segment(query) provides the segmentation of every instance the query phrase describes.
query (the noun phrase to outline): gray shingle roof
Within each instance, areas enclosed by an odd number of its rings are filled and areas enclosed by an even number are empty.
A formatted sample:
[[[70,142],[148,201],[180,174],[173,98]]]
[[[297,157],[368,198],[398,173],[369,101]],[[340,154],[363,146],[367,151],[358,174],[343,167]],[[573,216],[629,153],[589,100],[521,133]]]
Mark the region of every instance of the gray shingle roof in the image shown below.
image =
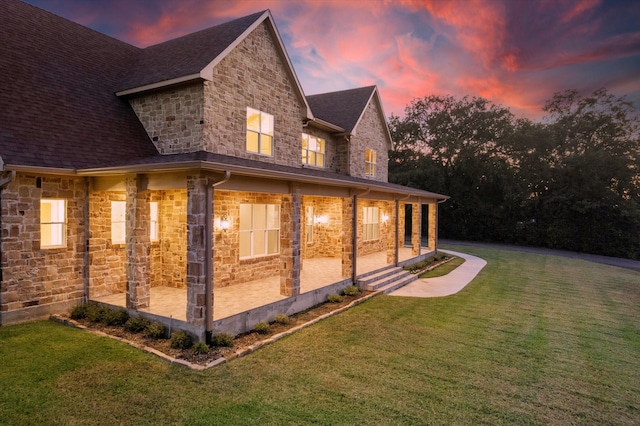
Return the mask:
[[[377,86],[370,86],[360,88],[307,96],[307,100],[314,116],[328,122],[339,126],[345,129],[348,133],[352,132],[368,103]]]
[[[127,101],[114,96],[120,81],[139,53],[140,49],[22,2],[13,0],[0,0],[0,155],[5,164],[61,168],[79,168],[125,158],[147,157],[157,152]]]
[[[259,18],[263,15],[263,11],[174,39],[143,49],[135,64],[120,85],[119,92],[142,86],[191,75],[198,73],[216,58]]]

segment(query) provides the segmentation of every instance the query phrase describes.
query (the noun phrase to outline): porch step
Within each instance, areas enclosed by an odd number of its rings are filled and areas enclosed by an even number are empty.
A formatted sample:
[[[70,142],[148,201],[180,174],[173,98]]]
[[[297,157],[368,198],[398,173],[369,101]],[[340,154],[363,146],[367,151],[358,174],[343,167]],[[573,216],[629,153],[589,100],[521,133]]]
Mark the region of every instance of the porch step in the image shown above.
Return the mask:
[[[357,279],[357,284],[359,288],[369,291],[377,291],[382,290],[385,294],[403,286],[417,279],[418,275],[411,274],[399,267],[391,267],[374,273],[367,276],[362,276]]]

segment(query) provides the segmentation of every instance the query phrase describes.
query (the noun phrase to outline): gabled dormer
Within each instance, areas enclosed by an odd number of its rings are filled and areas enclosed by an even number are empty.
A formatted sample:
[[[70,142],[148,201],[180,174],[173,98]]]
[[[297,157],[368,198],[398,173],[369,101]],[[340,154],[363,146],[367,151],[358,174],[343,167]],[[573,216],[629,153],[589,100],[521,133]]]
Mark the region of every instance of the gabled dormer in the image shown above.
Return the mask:
[[[317,122],[331,123],[344,130],[333,133],[333,137],[337,139],[336,145],[337,153],[334,167],[336,171],[352,176],[386,182],[388,177],[388,152],[392,147],[392,141],[386,121],[379,94],[376,85],[361,88],[308,96],[307,100]]]

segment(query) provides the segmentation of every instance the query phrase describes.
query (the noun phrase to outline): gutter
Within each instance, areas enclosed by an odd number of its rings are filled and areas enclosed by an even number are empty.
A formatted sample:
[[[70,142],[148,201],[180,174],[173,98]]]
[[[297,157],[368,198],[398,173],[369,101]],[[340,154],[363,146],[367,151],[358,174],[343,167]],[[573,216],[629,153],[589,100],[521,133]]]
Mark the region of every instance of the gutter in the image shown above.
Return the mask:
[[[227,182],[231,177],[231,172],[227,169],[223,178],[217,181],[210,181],[207,186],[206,195],[205,228],[205,253],[207,257],[205,264],[205,324],[206,340],[210,342],[213,329],[213,271],[214,267],[213,262],[213,214],[214,188]]]

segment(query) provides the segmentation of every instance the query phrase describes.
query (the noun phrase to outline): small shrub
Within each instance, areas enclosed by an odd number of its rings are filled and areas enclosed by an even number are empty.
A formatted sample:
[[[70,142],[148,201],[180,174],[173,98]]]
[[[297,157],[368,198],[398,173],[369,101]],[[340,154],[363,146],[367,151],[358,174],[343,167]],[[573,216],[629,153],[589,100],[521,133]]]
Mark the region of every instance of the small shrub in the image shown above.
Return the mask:
[[[170,343],[171,348],[178,349],[187,349],[194,345],[191,336],[185,332],[180,330],[172,333]]]
[[[193,347],[193,350],[195,354],[204,354],[208,353],[209,349],[209,347],[206,343],[202,342],[198,342],[200,343],[196,343]]]
[[[280,313],[275,316],[274,321],[279,324],[285,325],[289,323],[290,321],[289,317],[285,314],[284,313]]]
[[[268,332],[269,328],[269,324],[264,322],[260,322],[256,324],[255,324],[253,328],[254,331],[260,334],[265,334]]]
[[[76,320],[87,318],[86,317],[88,305],[86,304],[81,304],[72,308],[70,312],[70,318]]]
[[[95,323],[102,322],[105,317],[107,313],[108,309],[102,306],[96,305],[90,304],[92,305],[87,305],[86,313],[86,317],[90,322]]]
[[[143,317],[139,316],[128,319],[124,325],[124,329],[129,332],[138,333],[143,331],[152,323],[147,319]]]
[[[211,338],[211,346],[218,347],[233,347],[234,343],[234,339],[232,338],[234,337],[229,334],[225,333],[217,333],[219,334],[214,334]]]
[[[151,322],[144,330],[144,334],[148,337],[154,339],[158,339],[165,338],[166,334],[166,329],[164,325],[158,322]]]
[[[115,310],[108,310],[105,314],[104,321],[106,325],[111,326],[123,326],[130,318],[129,313],[124,309],[119,309]]]
[[[359,294],[360,291],[357,286],[353,285],[347,287],[343,290],[343,294],[349,296],[353,296]]]
[[[340,295],[336,293],[335,293],[328,295],[328,296],[327,300],[332,303],[338,303],[343,301],[343,297]]]

